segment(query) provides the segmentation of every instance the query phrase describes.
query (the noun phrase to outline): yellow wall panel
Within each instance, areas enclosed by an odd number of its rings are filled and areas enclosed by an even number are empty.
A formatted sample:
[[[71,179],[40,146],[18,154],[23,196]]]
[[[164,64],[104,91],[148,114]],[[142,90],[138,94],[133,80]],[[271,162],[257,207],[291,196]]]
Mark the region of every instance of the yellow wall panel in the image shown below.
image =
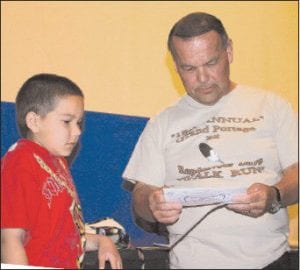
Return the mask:
[[[174,22],[189,12],[198,11],[210,12],[222,19],[234,43],[234,62],[232,66],[232,77],[235,81],[269,89],[284,95],[297,109],[298,43],[297,2],[287,1],[211,1],[161,1],[157,2],[145,1],[114,1],[110,2],[66,1],[36,1],[32,2],[22,1],[7,2],[1,1],[1,78],[2,100],[14,101],[15,95],[22,82],[33,74],[41,72],[51,72],[63,74],[75,80],[83,89],[86,95],[86,108],[90,110],[144,116],[151,116],[176,100],[184,91],[180,81],[175,73],[172,61],[166,47],[167,35]]]

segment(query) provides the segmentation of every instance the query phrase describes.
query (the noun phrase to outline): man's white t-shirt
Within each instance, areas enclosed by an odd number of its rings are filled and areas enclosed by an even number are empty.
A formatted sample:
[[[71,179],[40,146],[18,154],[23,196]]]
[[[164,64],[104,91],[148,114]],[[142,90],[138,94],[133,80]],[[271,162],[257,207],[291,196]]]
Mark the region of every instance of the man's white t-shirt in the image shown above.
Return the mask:
[[[279,181],[283,169],[298,161],[297,140],[297,118],[290,105],[280,97],[270,92],[246,86],[238,85],[235,89],[221,99],[213,106],[202,105],[186,95],[176,103],[148,121],[123,174],[123,178],[133,182],[138,181],[157,186],[210,187],[248,187],[254,183],[262,183],[272,185]],[[281,256],[288,248],[288,216],[285,208],[274,214],[265,213],[262,217],[255,218],[236,213],[225,208],[221,208],[210,214],[170,252],[170,268],[221,268],[262,268]],[[168,226],[170,243],[174,242],[215,205],[184,208],[179,220],[175,224]],[[199,143],[205,143],[212,149],[219,159],[213,162],[200,152]]]

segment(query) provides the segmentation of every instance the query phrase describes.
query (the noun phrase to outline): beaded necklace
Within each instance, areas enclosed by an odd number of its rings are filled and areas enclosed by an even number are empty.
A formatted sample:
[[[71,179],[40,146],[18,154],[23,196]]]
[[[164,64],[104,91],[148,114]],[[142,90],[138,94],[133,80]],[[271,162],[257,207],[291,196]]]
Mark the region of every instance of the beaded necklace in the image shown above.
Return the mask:
[[[70,181],[67,180],[70,179],[70,176],[64,177],[61,173],[59,177],[56,173],[55,174],[52,170],[38,155],[34,154],[33,153],[34,157],[42,169],[43,169],[58,183],[62,186],[66,188],[67,192],[69,193],[72,198],[78,202],[78,197],[73,184],[71,186]],[[66,168],[62,161],[59,159],[58,158],[61,167],[64,169],[64,172],[67,172]]]
[[[85,250],[86,240],[85,234],[84,223],[81,208],[78,196],[76,191],[75,193],[75,187],[72,182],[71,184],[72,178],[64,164],[61,159],[58,159],[61,168],[57,167],[59,174],[59,176],[55,173],[52,170],[38,155],[34,153],[34,157],[42,169],[43,169],[59,184],[64,187],[69,194],[73,199],[72,204],[70,208],[74,222],[79,232],[80,236],[80,245],[83,252]],[[82,269],[83,264],[83,260],[84,252],[77,259],[77,264],[78,268]]]

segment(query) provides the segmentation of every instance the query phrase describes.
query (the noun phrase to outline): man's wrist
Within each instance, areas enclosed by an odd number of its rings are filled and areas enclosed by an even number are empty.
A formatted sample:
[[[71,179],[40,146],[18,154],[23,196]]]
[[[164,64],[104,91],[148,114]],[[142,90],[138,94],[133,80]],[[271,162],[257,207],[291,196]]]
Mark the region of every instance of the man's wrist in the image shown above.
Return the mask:
[[[275,194],[275,198],[272,202],[270,207],[269,210],[270,213],[274,214],[280,210],[283,206],[281,196],[280,190],[275,186],[270,186],[270,187]]]

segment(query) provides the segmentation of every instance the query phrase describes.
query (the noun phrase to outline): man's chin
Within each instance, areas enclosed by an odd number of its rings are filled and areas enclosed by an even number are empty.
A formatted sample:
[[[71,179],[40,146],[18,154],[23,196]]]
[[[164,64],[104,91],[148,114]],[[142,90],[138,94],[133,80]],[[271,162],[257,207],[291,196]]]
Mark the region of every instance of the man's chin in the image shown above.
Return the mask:
[[[208,106],[212,106],[216,104],[220,99],[222,97],[214,97],[204,96],[204,98],[201,94],[201,97],[197,96],[196,98],[193,97],[196,101],[204,105]]]

